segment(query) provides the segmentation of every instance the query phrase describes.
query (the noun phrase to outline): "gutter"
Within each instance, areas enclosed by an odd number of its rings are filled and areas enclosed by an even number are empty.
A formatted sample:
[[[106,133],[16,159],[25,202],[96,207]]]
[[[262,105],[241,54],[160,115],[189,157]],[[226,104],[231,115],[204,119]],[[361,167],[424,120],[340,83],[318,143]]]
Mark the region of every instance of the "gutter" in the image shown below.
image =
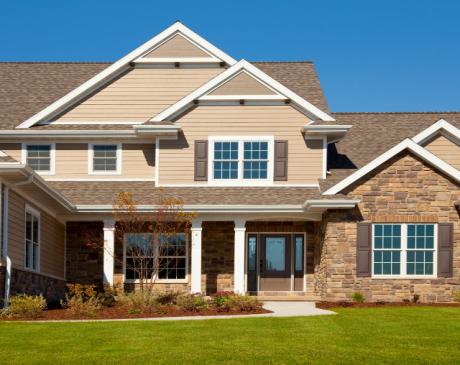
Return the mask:
[[[5,186],[4,190],[3,199],[4,197],[3,206],[3,233],[2,231],[3,244],[2,253],[7,263],[6,270],[5,284],[4,291],[4,307],[5,309],[8,305],[7,301],[9,298],[10,285],[12,262],[8,255],[8,213],[9,191],[10,189],[18,186],[25,185],[31,183],[33,179],[33,175],[30,175],[27,180],[21,182],[10,184]]]

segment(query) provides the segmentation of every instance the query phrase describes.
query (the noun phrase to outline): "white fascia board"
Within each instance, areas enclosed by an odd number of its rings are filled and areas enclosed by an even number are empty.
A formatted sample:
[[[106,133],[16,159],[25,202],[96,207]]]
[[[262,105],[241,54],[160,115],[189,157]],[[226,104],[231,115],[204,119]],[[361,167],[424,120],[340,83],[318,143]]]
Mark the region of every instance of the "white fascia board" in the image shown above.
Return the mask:
[[[61,108],[67,106],[81,95],[98,86],[107,79],[120,70],[128,66],[130,62],[134,60],[174,33],[178,32],[182,33],[214,54],[219,58],[231,65],[236,64],[236,60],[227,55],[223,52],[179,22],[177,22],[119,60],[86,82],[44,109],[15,128],[28,128],[38,123],[45,118],[56,112]]]
[[[458,140],[460,140],[460,130],[449,123],[445,119],[441,119],[423,131],[412,138],[415,143],[421,144],[423,143],[433,136],[441,131],[444,131]]]
[[[354,208],[357,204],[361,202],[361,200],[308,200],[303,204],[303,207],[307,212],[311,209],[317,208],[332,209],[350,209]]]
[[[307,124],[309,125],[304,125],[301,130],[302,132],[307,133],[331,133],[348,132],[352,127],[352,125],[313,125]]]
[[[413,141],[412,139],[407,138],[401,142],[354,173],[326,191],[322,195],[335,195],[341,191],[385,162],[405,149],[409,150],[420,158],[431,164],[457,181],[460,181],[460,171],[456,169]]]
[[[27,129],[25,130],[8,130],[0,131],[0,137],[47,137],[51,138],[60,137],[92,137],[90,136],[99,137],[135,137],[136,133],[132,130],[72,130],[74,131],[66,130],[31,130]]]
[[[201,63],[219,64],[222,60],[215,58],[139,58],[133,61],[136,64],[157,64],[174,63],[178,62],[181,64],[192,63],[196,63],[203,64]]]
[[[284,96],[280,95],[236,95],[238,96],[232,95],[206,95],[200,98],[197,100],[202,101],[210,101],[233,100],[285,100],[289,99]]]
[[[133,126],[134,130],[138,131],[147,130],[145,131],[158,130],[164,132],[166,131],[177,132],[181,130],[183,126],[179,125],[135,125]]]
[[[199,88],[165,110],[150,120],[158,122],[169,118],[190,104],[196,99],[201,98],[214,88],[225,82],[244,69],[249,74],[258,78],[279,94],[291,100],[292,102],[317,118],[326,121],[335,121],[335,119],[328,115],[275,80],[250,63],[243,59]]]
[[[305,213],[305,209],[300,205],[239,205],[184,205],[183,207],[184,211],[191,212],[195,211],[199,213],[272,213]],[[113,211],[113,205],[76,205],[74,212],[85,213],[96,212],[94,213],[108,212]],[[154,206],[141,205],[137,207],[139,212],[145,211],[147,212],[153,210]]]

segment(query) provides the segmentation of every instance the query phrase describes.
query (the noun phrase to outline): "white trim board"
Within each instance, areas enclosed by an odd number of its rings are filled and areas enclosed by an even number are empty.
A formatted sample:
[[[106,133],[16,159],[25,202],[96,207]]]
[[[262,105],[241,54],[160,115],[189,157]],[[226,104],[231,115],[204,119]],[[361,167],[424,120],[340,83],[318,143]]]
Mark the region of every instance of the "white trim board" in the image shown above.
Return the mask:
[[[267,85],[278,94],[283,96],[287,99],[289,99],[295,104],[303,109],[315,118],[333,122],[335,119],[328,115],[275,80],[250,63],[243,59],[205,84],[194,91],[159,114],[150,120],[156,122],[170,119],[176,114],[185,110],[192,105],[194,100],[198,99],[206,95],[214,89],[223,84],[244,70],[246,73]]]
[[[460,137],[460,129],[457,128],[443,119],[441,119],[420,133],[413,137],[413,141],[419,144],[423,144],[424,143],[437,134],[440,133],[453,142],[459,145]],[[458,141],[453,141],[452,137],[456,139]]]
[[[66,107],[70,106],[80,97],[84,94],[92,91],[96,88],[100,86],[115,74],[129,67],[130,62],[134,61],[138,57],[152,49],[171,35],[179,33],[192,40],[224,62],[230,65],[234,65],[237,61],[232,58],[179,22],[177,22],[125,56],[92,78],[41,111],[22,123],[17,128],[28,128],[40,122],[54,113],[60,112]]]
[[[407,138],[401,142],[357,171],[323,193],[323,195],[332,195],[337,194],[347,187],[379,166],[405,149],[411,150],[410,151],[457,181],[460,181],[460,171],[445,162],[412,140],[412,139]]]

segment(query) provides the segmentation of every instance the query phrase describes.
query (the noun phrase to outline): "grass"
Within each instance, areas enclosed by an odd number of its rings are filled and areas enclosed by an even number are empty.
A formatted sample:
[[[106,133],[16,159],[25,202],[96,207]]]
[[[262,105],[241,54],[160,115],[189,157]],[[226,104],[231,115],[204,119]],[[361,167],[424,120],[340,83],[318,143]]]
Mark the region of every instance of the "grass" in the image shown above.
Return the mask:
[[[311,317],[222,319],[198,321],[156,322],[40,323],[0,323],[0,364],[78,363],[93,364],[142,364],[149,363],[172,364],[196,363],[200,364],[231,363],[282,363],[286,364],[303,363],[403,364],[408,363],[426,364],[431,363],[456,364],[460,362],[460,308],[393,308],[371,309],[337,309],[339,315]]]

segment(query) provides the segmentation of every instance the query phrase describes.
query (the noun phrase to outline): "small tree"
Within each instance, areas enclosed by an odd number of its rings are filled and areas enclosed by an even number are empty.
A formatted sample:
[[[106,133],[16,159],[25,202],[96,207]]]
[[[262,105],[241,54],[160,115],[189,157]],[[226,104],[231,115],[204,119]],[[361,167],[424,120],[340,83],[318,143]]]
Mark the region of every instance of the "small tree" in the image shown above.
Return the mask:
[[[197,216],[197,212],[189,213],[184,212],[182,200],[161,196],[155,200],[143,196],[138,200],[134,200],[132,193],[122,192],[118,193],[118,200],[113,205],[113,213],[115,217],[115,242],[122,242],[126,260],[106,246],[102,237],[98,238],[94,235],[88,235],[88,245],[105,251],[119,263],[124,266],[131,279],[138,279],[140,284],[140,291],[152,290],[157,279],[167,277],[176,271],[179,260],[185,260],[185,258],[178,259],[178,256],[186,257],[186,241],[183,237],[191,231],[193,219]],[[160,186],[159,191],[165,192]]]

